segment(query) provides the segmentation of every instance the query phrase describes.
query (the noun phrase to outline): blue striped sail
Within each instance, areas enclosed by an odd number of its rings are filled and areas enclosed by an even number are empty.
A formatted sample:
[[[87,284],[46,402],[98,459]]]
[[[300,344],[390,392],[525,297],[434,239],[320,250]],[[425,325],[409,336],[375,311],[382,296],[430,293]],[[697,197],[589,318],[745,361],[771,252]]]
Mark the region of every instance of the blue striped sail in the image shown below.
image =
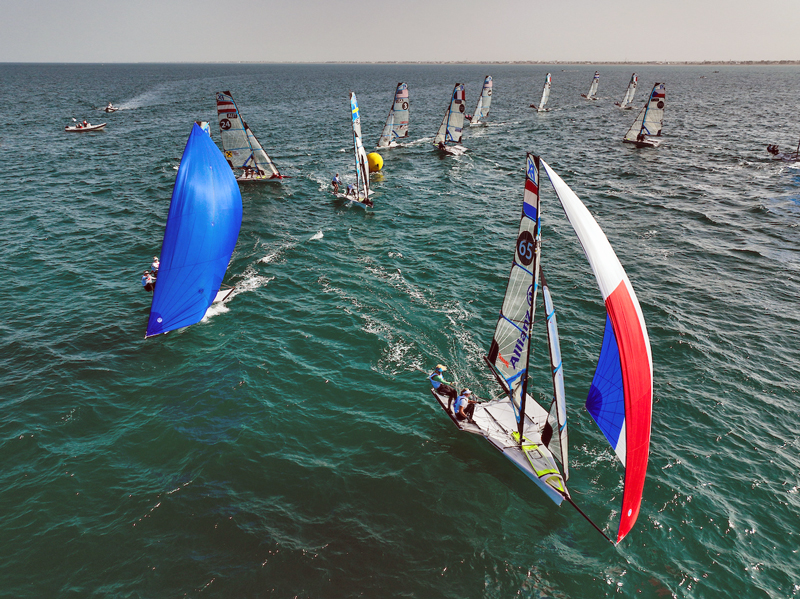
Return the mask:
[[[242,219],[242,200],[238,185],[229,165],[213,141],[196,123],[188,139],[181,161],[172,195],[160,257],[160,264],[146,333],[148,337],[191,325],[200,321],[213,301],[219,289],[237,241]]]

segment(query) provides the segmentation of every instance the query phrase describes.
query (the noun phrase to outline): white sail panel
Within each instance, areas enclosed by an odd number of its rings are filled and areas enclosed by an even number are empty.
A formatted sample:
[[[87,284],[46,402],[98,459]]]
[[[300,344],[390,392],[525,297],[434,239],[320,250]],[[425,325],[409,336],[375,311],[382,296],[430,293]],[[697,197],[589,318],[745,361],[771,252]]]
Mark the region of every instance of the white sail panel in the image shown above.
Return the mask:
[[[461,142],[465,109],[465,85],[457,83],[454,88],[452,95],[441,124],[433,142],[436,146],[441,142],[448,144],[457,144]]]
[[[633,101],[635,94],[638,81],[638,77],[636,73],[633,73],[624,97],[622,101],[619,105],[621,108],[625,108],[629,103]]]
[[[381,135],[378,141],[377,147],[388,147],[394,143],[399,139],[407,138],[409,129],[409,98],[408,87],[406,83],[400,82],[397,87],[394,100]]]
[[[645,136],[660,136],[663,124],[663,120],[665,101],[665,85],[662,83],[656,83],[653,88],[648,101],[638,114],[634,122],[624,137],[625,140],[632,142],[642,141]]]
[[[563,368],[555,309],[548,284],[542,272],[540,277],[541,281],[547,330],[547,334],[554,394],[546,424],[542,434],[542,440],[554,456],[562,463],[565,479],[569,479],[568,458],[568,441],[566,399]]]
[[[504,386],[518,407],[526,390],[529,346],[529,338],[535,311],[535,300],[538,285],[540,244],[539,193],[539,171],[536,158],[528,154],[523,207],[513,260],[503,304],[487,359],[504,382]]]
[[[544,110],[549,98],[551,86],[551,74],[547,72],[545,83],[543,88],[542,95],[538,109],[540,111]]]
[[[218,120],[224,156],[233,169],[242,168],[246,165],[252,163],[252,149],[249,142],[244,123],[237,107],[229,91],[216,93],[217,102]]]
[[[252,165],[248,164],[248,166],[253,166],[266,173],[271,173],[272,176],[279,177],[280,175],[274,164],[250,129],[245,122],[245,127],[249,143],[252,149],[254,162],[256,164]]]
[[[596,94],[599,82],[600,73],[596,71],[591,84],[589,92],[586,96],[587,98],[592,99],[596,98]]]
[[[491,104],[493,85],[492,76],[486,76],[481,93],[472,118],[471,123],[476,125],[480,124],[481,120],[485,119],[488,115]]]

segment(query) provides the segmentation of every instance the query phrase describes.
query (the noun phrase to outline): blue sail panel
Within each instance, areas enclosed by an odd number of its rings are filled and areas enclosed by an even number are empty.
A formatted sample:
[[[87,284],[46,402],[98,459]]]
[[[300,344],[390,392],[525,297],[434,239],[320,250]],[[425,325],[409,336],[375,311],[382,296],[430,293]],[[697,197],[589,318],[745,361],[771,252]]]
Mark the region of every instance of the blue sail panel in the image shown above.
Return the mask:
[[[191,325],[202,319],[219,289],[237,241],[242,219],[242,200],[238,185],[229,165],[213,141],[196,123],[189,137],[182,157],[173,192],[160,257],[160,264],[146,333],[147,337]]]
[[[621,363],[618,345],[610,319],[607,315],[603,341],[596,369],[586,402],[586,408],[612,447],[616,448],[618,443],[625,418],[625,407]]]

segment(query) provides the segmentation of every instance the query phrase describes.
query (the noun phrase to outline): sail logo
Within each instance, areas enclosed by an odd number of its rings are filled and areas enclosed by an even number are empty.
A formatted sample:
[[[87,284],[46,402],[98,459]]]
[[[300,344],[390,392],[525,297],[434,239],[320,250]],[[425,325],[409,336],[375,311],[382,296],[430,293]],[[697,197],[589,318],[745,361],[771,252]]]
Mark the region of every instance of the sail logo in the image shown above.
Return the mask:
[[[530,328],[530,310],[527,310],[522,324],[522,328],[519,336],[515,344],[513,354],[509,362],[512,368],[516,370],[519,362],[522,357],[522,353],[525,347],[525,343],[527,339]],[[529,288],[528,298],[531,299],[532,295]]]
[[[529,180],[535,183],[538,181],[538,174],[536,166],[533,160],[529,158],[528,163],[527,176]]]

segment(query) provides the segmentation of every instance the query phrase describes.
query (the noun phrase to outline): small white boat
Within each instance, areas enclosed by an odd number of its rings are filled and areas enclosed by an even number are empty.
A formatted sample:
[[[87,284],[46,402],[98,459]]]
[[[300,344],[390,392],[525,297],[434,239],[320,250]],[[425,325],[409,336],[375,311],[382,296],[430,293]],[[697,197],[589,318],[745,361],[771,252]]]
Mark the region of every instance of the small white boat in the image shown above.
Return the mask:
[[[588,94],[581,94],[582,97],[588,100],[596,100],[598,99],[596,95],[597,90],[599,81],[599,71],[596,71],[593,78]]]
[[[634,144],[637,148],[658,147],[662,141],[660,137],[662,129],[665,103],[665,84],[657,82],[654,86],[648,101],[638,114],[636,119],[624,137],[623,142]]]
[[[80,132],[99,131],[104,129],[107,123],[102,123],[97,125],[93,125],[90,123],[84,121],[83,123],[78,123],[75,125],[69,126],[65,126],[65,132]]]
[[[638,76],[634,73],[633,73],[624,97],[622,102],[616,102],[615,105],[622,109],[633,109],[633,106],[629,104],[634,98],[638,81]]]
[[[547,72],[545,83],[543,89],[542,96],[540,102],[538,106],[534,104],[530,104],[530,107],[535,109],[539,112],[546,112],[551,110],[545,107],[547,102],[549,98],[551,86],[551,74]]]
[[[118,107],[114,107],[110,102],[103,110],[107,113],[112,113],[118,111],[119,109]]]
[[[465,108],[465,88],[464,84],[456,83],[441,124],[433,141],[433,145],[445,154],[457,156],[466,152],[466,148],[461,143],[463,132],[463,128]]]

